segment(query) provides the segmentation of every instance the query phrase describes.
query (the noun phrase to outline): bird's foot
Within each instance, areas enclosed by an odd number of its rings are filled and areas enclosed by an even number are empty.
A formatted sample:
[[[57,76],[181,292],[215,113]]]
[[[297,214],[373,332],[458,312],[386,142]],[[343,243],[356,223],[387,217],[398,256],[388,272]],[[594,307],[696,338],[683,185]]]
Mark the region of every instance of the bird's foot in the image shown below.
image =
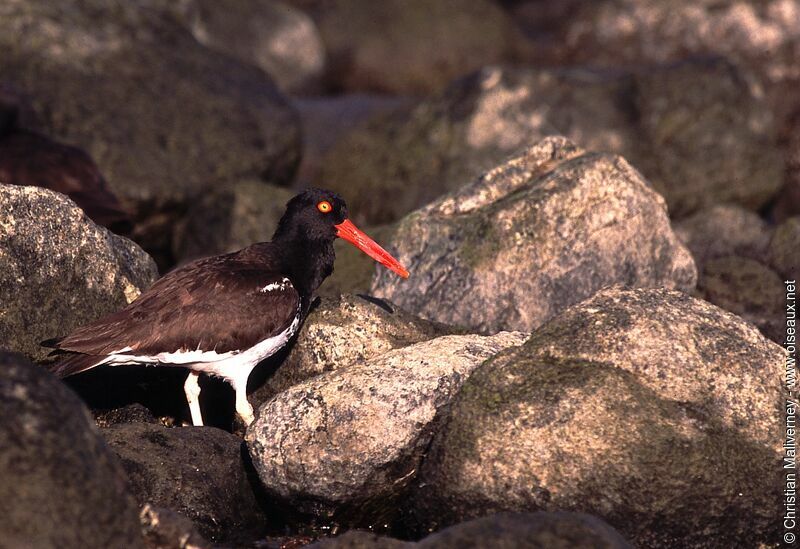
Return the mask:
[[[252,424],[255,419],[253,409],[248,403],[247,407],[245,409],[241,409],[237,406],[237,412],[239,416],[247,427]]]
[[[190,410],[193,426],[203,426],[203,420],[199,402],[199,397],[201,390],[198,382],[199,380],[199,374],[195,372],[190,371],[185,383],[184,388]]]

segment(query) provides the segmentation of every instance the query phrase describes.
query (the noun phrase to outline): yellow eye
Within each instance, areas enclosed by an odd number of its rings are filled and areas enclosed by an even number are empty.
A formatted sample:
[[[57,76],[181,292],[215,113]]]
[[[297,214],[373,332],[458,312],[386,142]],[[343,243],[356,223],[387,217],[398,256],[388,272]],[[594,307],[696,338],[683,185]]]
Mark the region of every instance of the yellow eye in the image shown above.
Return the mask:
[[[318,210],[323,213],[328,213],[332,211],[332,205],[327,201],[322,201],[317,204],[317,206]]]

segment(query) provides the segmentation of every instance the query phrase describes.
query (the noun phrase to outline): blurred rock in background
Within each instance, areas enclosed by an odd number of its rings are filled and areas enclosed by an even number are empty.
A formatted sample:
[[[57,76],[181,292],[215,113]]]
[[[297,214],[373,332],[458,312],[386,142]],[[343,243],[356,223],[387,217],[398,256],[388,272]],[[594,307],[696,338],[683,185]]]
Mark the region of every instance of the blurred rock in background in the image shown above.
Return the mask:
[[[265,72],[200,44],[180,24],[155,7],[158,2],[141,4],[118,1],[56,2],[37,0],[30,2],[13,2],[0,5],[0,74],[28,97],[45,133],[87,150],[108,180],[111,190],[133,211],[138,228],[133,236],[145,245],[165,254],[160,260],[162,268],[170,264],[168,235],[176,213],[186,208],[197,195],[247,176],[288,184],[300,159],[299,123],[296,113]]]
[[[487,68],[455,83],[441,95],[414,108],[374,118],[344,137],[324,158],[318,181],[351,197],[351,207],[357,219],[383,224],[462,186],[481,173],[547,135],[564,135],[589,150],[616,152],[628,158],[666,199],[672,216],[684,216],[704,206],[733,201],[751,209],[759,209],[778,193],[783,180],[783,163],[777,145],[772,116],[758,82],[723,60],[705,60],[629,72],[574,69]]]
[[[170,0],[148,0],[177,16],[201,44],[228,54],[247,64],[257,66],[272,77],[283,92],[304,94],[320,91],[325,68],[326,52],[316,26],[308,15],[284,2],[271,0],[184,0],[177,2]]]
[[[338,91],[369,91],[405,95],[421,95],[442,90],[450,80],[488,64],[514,60],[523,56],[528,47],[525,37],[509,15],[494,2],[487,0],[380,0],[288,0],[291,4],[306,10],[316,22],[328,55],[328,78],[330,87]]]

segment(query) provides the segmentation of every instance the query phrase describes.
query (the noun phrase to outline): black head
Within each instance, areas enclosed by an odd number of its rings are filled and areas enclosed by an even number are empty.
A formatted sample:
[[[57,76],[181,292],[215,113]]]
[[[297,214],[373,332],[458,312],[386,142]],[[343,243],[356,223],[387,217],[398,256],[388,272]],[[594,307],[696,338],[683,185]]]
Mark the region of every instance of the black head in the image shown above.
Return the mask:
[[[305,255],[307,261],[316,262],[313,271],[324,273],[323,278],[331,273],[334,256],[332,244],[335,238],[343,238],[374,259],[406,279],[409,274],[397,260],[349,221],[347,207],[343,199],[335,193],[326,190],[310,188],[291,199],[274,235],[273,241],[290,246],[295,254],[300,253]]]
[[[315,241],[333,241],[337,235],[336,225],[340,224],[347,219],[348,213],[346,204],[340,196],[330,191],[314,188],[310,188],[292,198],[286,205],[286,210],[279,223],[273,239],[281,239],[285,238]]]

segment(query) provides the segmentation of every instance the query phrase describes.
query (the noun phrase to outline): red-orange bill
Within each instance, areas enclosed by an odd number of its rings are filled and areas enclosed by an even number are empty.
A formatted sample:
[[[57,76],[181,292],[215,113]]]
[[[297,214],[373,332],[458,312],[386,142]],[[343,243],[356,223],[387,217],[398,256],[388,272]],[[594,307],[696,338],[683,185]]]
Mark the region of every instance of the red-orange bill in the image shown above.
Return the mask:
[[[368,236],[357,228],[352,222],[346,219],[341,223],[335,226],[337,230],[337,236],[349,242],[378,262],[385,266],[403,278],[408,278],[410,273],[392,256]]]

